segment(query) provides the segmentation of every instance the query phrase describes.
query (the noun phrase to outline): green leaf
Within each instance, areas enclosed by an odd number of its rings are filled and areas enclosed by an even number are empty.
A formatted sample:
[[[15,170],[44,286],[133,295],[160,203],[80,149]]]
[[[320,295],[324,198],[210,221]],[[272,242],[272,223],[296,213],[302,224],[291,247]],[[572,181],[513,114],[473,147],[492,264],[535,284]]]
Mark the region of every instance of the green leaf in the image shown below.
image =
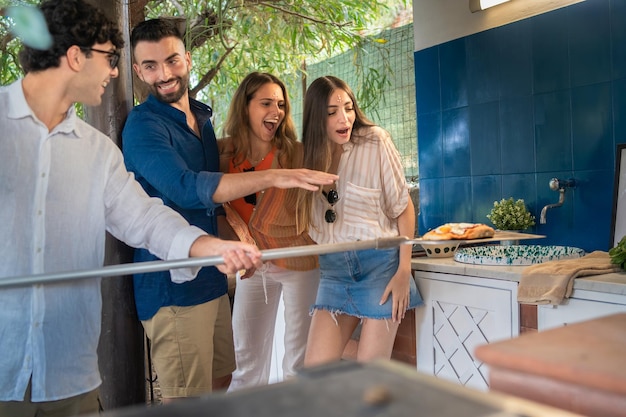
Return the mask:
[[[611,259],[611,263],[619,265],[622,269],[626,269],[626,236],[624,236],[618,243],[615,247],[609,250],[609,254]]]
[[[493,207],[490,213],[486,216],[494,225],[498,230],[525,230],[535,225],[535,218],[527,209],[523,199],[519,199],[516,201],[511,197],[509,198],[498,201],[494,201]]]

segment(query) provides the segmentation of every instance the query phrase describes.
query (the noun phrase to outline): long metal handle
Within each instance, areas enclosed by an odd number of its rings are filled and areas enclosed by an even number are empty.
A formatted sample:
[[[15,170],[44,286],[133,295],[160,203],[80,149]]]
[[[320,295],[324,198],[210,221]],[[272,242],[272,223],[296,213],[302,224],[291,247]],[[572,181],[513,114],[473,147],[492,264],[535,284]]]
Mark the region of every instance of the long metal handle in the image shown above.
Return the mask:
[[[172,260],[162,260],[106,266],[101,268],[95,269],[11,277],[0,277],[0,288],[31,285],[90,278],[120,276],[182,268],[210,266],[224,264],[223,256],[212,256]],[[353,250],[389,248],[415,242],[403,236],[352,242],[298,246],[265,250],[261,251],[261,259],[265,261],[283,258],[324,254]]]

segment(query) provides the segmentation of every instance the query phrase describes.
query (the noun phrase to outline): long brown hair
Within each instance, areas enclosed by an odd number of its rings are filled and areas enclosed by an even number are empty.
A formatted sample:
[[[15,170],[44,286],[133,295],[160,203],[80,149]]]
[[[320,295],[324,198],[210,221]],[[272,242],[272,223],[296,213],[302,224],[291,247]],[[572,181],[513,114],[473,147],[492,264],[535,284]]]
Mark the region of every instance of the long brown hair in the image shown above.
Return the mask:
[[[331,142],[328,138],[327,130],[328,108],[328,102],[334,90],[341,89],[347,93],[352,102],[355,115],[350,141],[354,143],[358,142],[360,136],[356,132],[363,127],[374,126],[373,122],[368,119],[359,107],[354,94],[350,87],[342,79],[328,75],[316,79],[311,83],[306,92],[304,101],[303,112],[302,140],[303,146],[303,167],[321,171],[328,172],[332,161],[332,153]],[[307,230],[310,220],[312,199],[315,194],[301,188],[298,193],[297,224],[298,231]]]
[[[250,139],[251,128],[249,120],[248,106],[250,101],[261,87],[269,83],[277,84],[281,88],[285,101],[285,116],[278,128],[271,144],[276,147],[279,166],[285,168],[291,168],[300,164],[295,159],[295,148],[294,144],[297,140],[297,135],[294,123],[291,116],[291,108],[286,88],[283,82],[273,75],[268,73],[252,72],[245,77],[238,87],[231,101],[227,118],[224,125],[224,134],[231,137],[233,148],[232,147],[233,162],[235,166],[239,165],[249,156],[250,148]]]

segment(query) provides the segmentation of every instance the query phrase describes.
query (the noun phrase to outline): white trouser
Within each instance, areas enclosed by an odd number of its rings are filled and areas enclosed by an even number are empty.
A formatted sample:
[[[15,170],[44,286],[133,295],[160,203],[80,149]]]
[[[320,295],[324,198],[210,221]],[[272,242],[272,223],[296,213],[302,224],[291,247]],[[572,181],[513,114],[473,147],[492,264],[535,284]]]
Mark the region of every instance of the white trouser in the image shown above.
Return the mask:
[[[293,271],[281,268],[268,262],[251,277],[246,279],[237,279],[232,321],[237,368],[234,373],[229,391],[234,391],[242,388],[268,384],[269,378],[275,326],[281,291],[283,295],[285,325],[284,347],[285,351],[282,365],[284,378],[293,376],[303,364],[310,321],[309,309],[315,300],[319,281],[319,270],[303,271]]]

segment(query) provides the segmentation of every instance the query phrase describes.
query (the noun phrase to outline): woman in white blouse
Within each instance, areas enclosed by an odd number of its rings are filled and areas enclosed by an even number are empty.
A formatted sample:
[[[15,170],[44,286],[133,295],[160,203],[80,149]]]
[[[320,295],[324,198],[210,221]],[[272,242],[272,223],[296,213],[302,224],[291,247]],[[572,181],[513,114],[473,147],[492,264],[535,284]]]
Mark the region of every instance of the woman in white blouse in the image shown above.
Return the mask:
[[[318,192],[300,192],[298,208],[298,225],[303,228],[308,227],[310,236],[319,244],[346,242],[398,236],[414,237],[415,211],[410,197],[399,155],[388,132],[367,119],[358,106],[354,94],[345,82],[333,76],[324,76],[313,81],[306,92],[303,115],[304,167],[338,174],[339,180],[331,186],[326,186]],[[390,358],[398,326],[406,311],[423,303],[411,275],[411,247],[403,244],[400,248],[361,250],[319,255],[321,278],[315,304],[311,309],[313,316],[307,344],[305,367],[339,360],[347,343],[360,321],[362,325],[357,354],[358,362],[381,358]]]

